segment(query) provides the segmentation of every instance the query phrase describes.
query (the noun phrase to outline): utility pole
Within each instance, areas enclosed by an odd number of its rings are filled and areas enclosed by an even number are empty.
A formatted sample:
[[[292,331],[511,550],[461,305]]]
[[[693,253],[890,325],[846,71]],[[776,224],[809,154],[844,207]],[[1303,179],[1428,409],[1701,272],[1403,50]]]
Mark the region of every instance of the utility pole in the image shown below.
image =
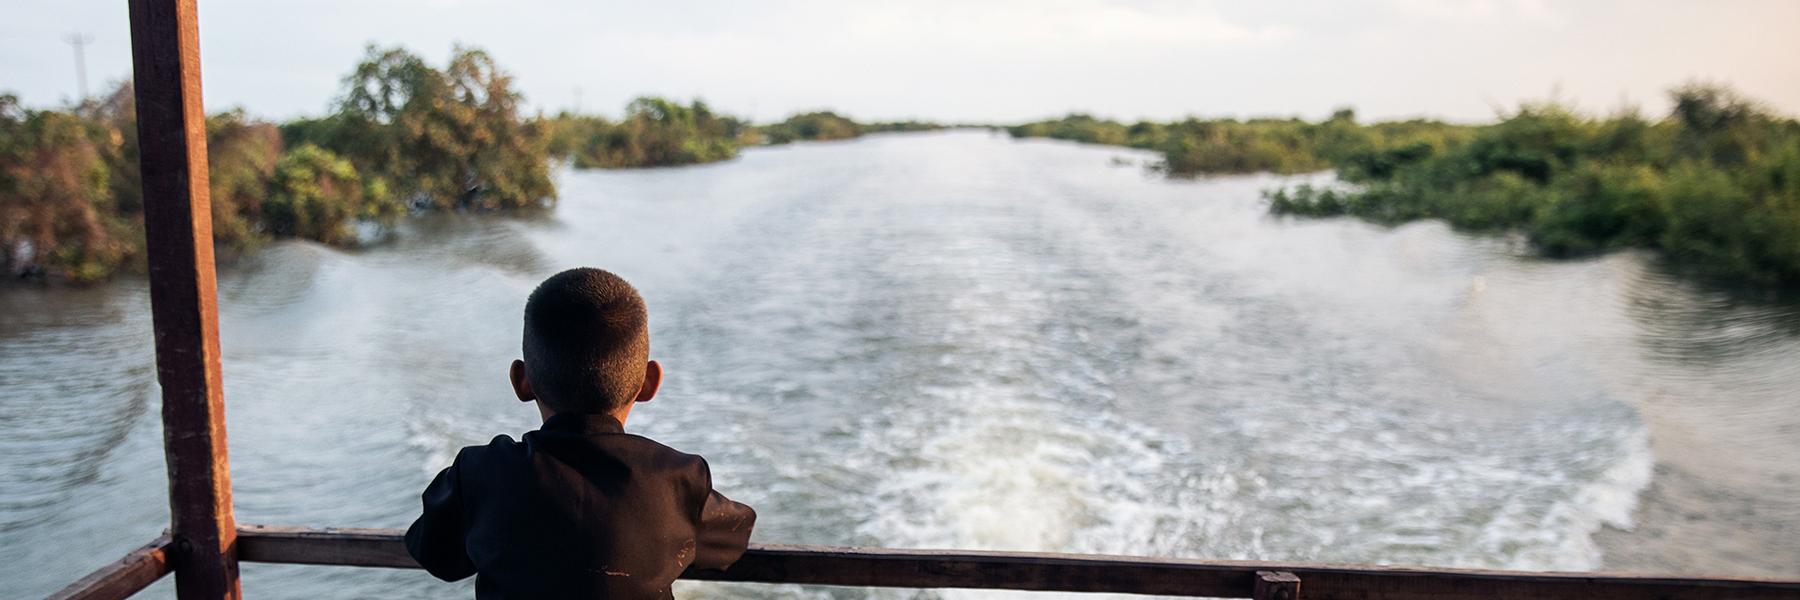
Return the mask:
[[[73,47],[74,52],[79,95],[77,104],[84,102],[88,99],[88,91],[85,68],[84,46],[94,41],[91,36],[77,32],[65,35],[64,40]]]

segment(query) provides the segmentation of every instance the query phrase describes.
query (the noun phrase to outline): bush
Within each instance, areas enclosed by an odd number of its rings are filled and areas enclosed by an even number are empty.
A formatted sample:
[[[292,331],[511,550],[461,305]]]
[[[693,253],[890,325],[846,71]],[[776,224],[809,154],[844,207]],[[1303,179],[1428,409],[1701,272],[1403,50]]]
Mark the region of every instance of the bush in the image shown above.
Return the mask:
[[[1755,166],[1747,172],[1733,172],[1696,163],[1681,164],[1670,173],[1667,191],[1668,220],[1656,245],[1680,263],[1691,265],[1708,273],[1725,275],[1758,283],[1791,285],[1800,282],[1800,203],[1800,144],[1773,160]]]
[[[100,130],[75,113],[22,110],[14,96],[0,96],[0,262],[11,272],[44,273],[78,281],[92,281],[106,277],[141,249],[141,235],[136,233],[130,216],[117,213],[110,194],[109,173],[103,154],[105,147],[95,142]]]
[[[309,239],[329,244],[348,245],[357,241],[353,225],[358,219],[388,224],[403,211],[389,196],[382,180],[364,181],[350,162],[314,145],[306,144],[284,154],[276,165],[269,195],[264,205],[264,221],[272,234]]]
[[[697,100],[686,106],[662,98],[641,97],[628,104],[625,121],[615,124],[598,117],[562,115],[553,122],[552,151],[557,155],[570,157],[577,168],[622,168],[683,165],[727,160],[736,157],[741,137],[748,128],[738,119],[716,115],[705,103]]]
[[[1585,254],[1618,248],[1655,245],[1661,235],[1668,208],[1663,188],[1663,177],[1649,165],[1637,164],[1614,165],[1589,163],[1559,180],[1553,192],[1557,197],[1529,225],[1530,238],[1548,254],[1565,256]]]
[[[1041,137],[1099,144],[1118,145],[1157,151],[1163,155],[1162,169],[1177,176],[1263,172],[1298,173],[1318,171],[1336,166],[1347,180],[1388,177],[1398,166],[1419,160],[1449,143],[1463,128],[1430,121],[1413,121],[1362,126],[1355,123],[1353,111],[1339,110],[1329,121],[1310,123],[1296,119],[1210,120],[1191,118],[1168,124],[1143,121],[1129,125],[1076,113],[1057,120],[1035,122],[1006,128],[1014,138]]]
[[[1344,191],[1304,187],[1267,193],[1272,213],[1321,216],[1345,214],[1388,223],[1435,217],[1460,228],[1479,230],[1522,229],[1542,252],[1560,257],[1631,247],[1649,248],[1707,277],[1768,285],[1800,285],[1800,122],[1775,118],[1723,88],[1687,85],[1672,92],[1676,107],[1667,118],[1652,123],[1631,112],[1596,121],[1555,105],[1529,105],[1495,124],[1474,129],[1465,137],[1447,136],[1438,144],[1363,148],[1334,159],[1359,186]]]
[[[207,119],[208,141],[209,184],[215,245],[225,251],[241,251],[259,243],[263,239],[262,202],[269,189],[283,147],[278,129],[272,124],[251,120],[240,110],[213,115]]]
[[[1631,111],[1596,120],[1554,103],[1529,103],[1490,126],[1459,126],[1430,121],[1405,121],[1359,125],[1346,109],[1319,123],[1273,119],[1243,121],[1190,119],[1167,125],[1140,123],[1129,127],[1080,115],[1008,128],[1015,137],[1047,137],[1157,149],[1168,171],[1176,175],[1261,172],[1291,173],[1333,167],[1347,187],[1298,186],[1264,191],[1271,213],[1306,216],[1349,215],[1385,224],[1433,217],[1466,230],[1521,230],[1545,255],[1570,256],[1631,247],[1650,248],[1709,277],[1782,286],[1800,285],[1800,122],[1776,117],[1724,87],[1690,84],[1671,91],[1675,107],[1664,119],[1651,121]]]
[[[403,48],[381,49],[370,45],[363,60],[345,81],[346,91],[336,114],[322,119],[298,121],[282,129],[289,144],[311,143],[348,159],[367,170],[364,177],[383,180],[397,194],[418,206],[443,209],[494,209],[531,207],[554,201],[555,189],[549,174],[549,150],[545,124],[519,117],[520,96],[513,88],[512,76],[499,68],[485,51],[457,46],[445,70],[437,70]]]
[[[779,123],[760,127],[759,131],[769,144],[782,144],[798,141],[823,141],[849,139],[861,136],[863,132],[863,127],[849,119],[828,111],[821,111],[794,115]]]

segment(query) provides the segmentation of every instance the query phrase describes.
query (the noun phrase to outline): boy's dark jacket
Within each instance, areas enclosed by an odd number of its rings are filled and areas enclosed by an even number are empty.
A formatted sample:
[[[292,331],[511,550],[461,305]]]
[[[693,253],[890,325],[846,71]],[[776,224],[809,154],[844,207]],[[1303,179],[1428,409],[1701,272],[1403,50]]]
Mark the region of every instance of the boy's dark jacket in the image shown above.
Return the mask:
[[[672,598],[670,585],[687,567],[722,568],[736,561],[744,551],[756,516],[752,510],[713,491],[706,461],[642,437],[623,433],[619,421],[603,415],[556,415],[518,442],[501,435],[487,445],[463,448],[452,465],[439,474],[423,494],[424,513],[405,534],[409,552],[427,571],[444,580],[457,580],[477,573],[476,596],[482,600],[509,598]]]

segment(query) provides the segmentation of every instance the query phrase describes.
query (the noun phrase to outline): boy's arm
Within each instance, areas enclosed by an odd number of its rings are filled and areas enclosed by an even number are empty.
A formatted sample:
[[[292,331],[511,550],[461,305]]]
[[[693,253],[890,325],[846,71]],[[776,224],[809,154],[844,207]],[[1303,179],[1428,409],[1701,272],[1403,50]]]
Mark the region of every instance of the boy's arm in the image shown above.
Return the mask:
[[[724,569],[739,559],[745,551],[756,519],[755,511],[748,506],[731,500],[712,488],[709,468],[703,459],[699,463],[699,477],[707,496],[701,509],[696,529],[696,555],[690,566],[700,569]]]
[[[475,574],[475,568],[467,554],[458,466],[453,464],[438,474],[422,495],[423,513],[410,527],[405,536],[405,542],[410,555],[431,574],[446,581],[455,581]]]

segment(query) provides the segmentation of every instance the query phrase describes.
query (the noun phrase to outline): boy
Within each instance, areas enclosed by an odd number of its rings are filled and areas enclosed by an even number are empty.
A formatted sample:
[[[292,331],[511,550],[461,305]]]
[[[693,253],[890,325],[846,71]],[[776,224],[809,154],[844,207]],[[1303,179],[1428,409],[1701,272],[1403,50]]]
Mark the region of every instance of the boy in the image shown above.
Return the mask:
[[[530,295],[524,314],[523,359],[512,362],[510,378],[519,401],[536,403],[544,425],[516,441],[502,434],[485,446],[466,447],[422,494],[424,512],[405,534],[408,551],[432,575],[452,581],[476,574],[476,598],[672,598],[671,583],[688,567],[721,569],[736,561],[745,550],[755,517],[754,511],[713,491],[706,461],[621,430],[634,404],[653,399],[663,378],[660,364],[648,359],[647,308],[635,289],[621,278],[602,270],[580,267],[551,276]]]

